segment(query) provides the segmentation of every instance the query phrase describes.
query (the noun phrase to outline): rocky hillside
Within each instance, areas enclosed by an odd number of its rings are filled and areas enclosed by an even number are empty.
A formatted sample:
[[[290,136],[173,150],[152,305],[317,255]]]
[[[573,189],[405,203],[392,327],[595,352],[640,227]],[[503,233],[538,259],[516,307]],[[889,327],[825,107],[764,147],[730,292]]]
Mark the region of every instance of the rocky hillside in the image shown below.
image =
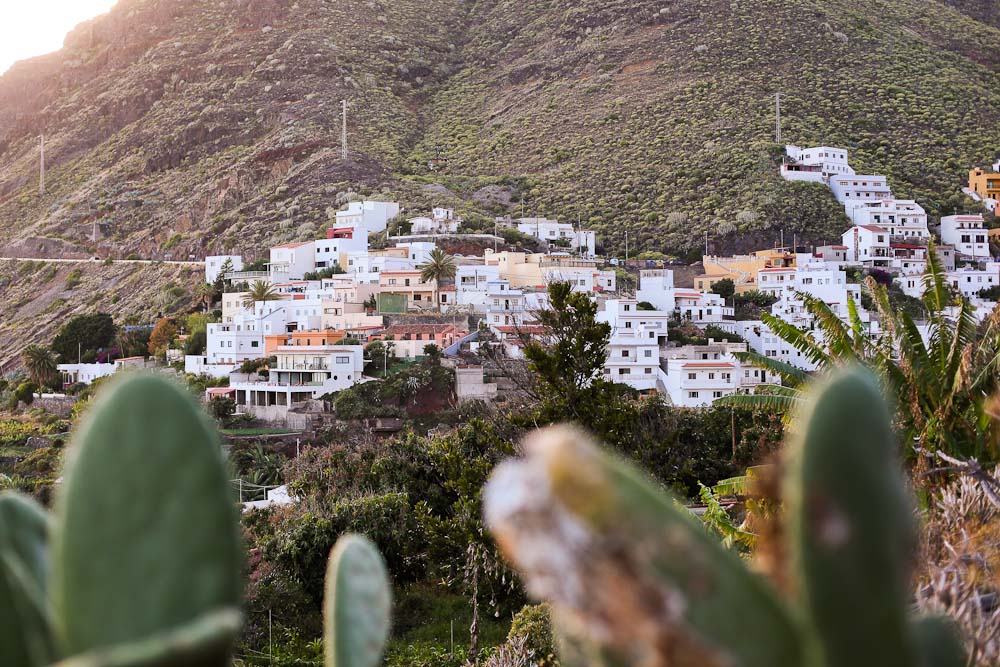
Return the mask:
[[[835,238],[847,222],[824,187],[784,184],[775,174],[781,148],[773,142],[773,93],[783,92],[784,140],[802,144],[827,142],[850,147],[857,168],[887,173],[897,194],[915,197],[935,215],[964,205],[956,194],[968,166],[993,160],[1000,149],[1000,39],[995,1],[971,0],[485,0],[123,0],[108,14],[77,27],[56,54],[19,63],[0,79],[0,255],[41,247],[47,255],[181,257],[226,249],[256,255],[268,242],[314,237],[335,209],[355,193],[398,197],[411,209],[449,203],[485,228],[495,213],[546,214],[595,226],[608,250],[620,249],[628,228],[634,246],[675,253],[701,246],[704,231],[718,250],[773,243],[780,231],[814,241]],[[349,100],[350,157],[340,159],[340,103]],[[46,134],[47,190],[38,192],[38,135]]]

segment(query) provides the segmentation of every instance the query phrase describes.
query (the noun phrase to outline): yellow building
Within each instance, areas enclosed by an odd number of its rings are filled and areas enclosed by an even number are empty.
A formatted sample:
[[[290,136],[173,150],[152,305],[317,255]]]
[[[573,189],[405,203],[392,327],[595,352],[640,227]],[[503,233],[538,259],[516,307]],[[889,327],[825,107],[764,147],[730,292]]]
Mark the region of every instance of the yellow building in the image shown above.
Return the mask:
[[[975,168],[970,171],[969,176],[969,188],[983,199],[991,199],[1000,201],[1000,173],[991,173],[979,168]],[[1000,214],[1000,203],[993,212]]]
[[[714,284],[725,279],[731,279],[738,294],[758,289],[758,272],[762,269],[791,267],[795,266],[795,256],[782,249],[766,249],[747,255],[739,255],[727,257],[717,256],[704,256],[703,263],[705,273],[694,278],[694,288],[701,292],[709,292]]]
[[[577,274],[588,276],[593,280],[596,274],[603,273],[598,270],[598,262],[568,255],[558,255],[539,253],[529,253],[505,251],[496,253],[486,248],[484,259],[484,266],[498,266],[501,280],[507,280],[513,289],[530,288],[545,289],[550,279],[564,280],[578,277]]]

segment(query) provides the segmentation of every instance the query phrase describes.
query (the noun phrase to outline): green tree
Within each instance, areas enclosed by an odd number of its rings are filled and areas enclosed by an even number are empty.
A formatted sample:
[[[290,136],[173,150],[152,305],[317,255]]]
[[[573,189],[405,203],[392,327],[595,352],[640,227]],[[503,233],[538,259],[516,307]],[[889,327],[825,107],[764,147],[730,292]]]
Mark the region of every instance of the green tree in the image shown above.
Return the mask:
[[[220,293],[212,283],[205,283],[198,286],[196,293],[203,307],[204,312],[208,312],[212,305],[217,299]]]
[[[60,383],[60,374],[57,367],[58,362],[51,350],[38,345],[32,344],[23,349],[20,356],[23,365],[31,382],[41,387],[57,388]]]
[[[435,281],[434,299],[436,307],[440,308],[439,300],[438,296],[442,280],[449,280],[455,277],[457,268],[454,257],[446,253],[443,249],[436,247],[430,252],[428,261],[419,266],[421,273],[421,279],[426,282]]]
[[[733,297],[735,293],[735,285],[732,279],[728,278],[723,279],[715,282],[712,286],[711,291],[715,294],[720,296],[727,300]]]
[[[607,346],[612,328],[606,323],[596,321],[597,303],[586,294],[573,291],[570,283],[557,281],[549,284],[548,291],[550,306],[537,313],[538,324],[545,331],[540,337],[525,337],[525,355],[531,369],[537,374],[540,385],[539,393],[544,408],[552,416],[561,414],[583,421],[593,412],[602,391],[609,389],[609,384],[603,380],[603,371],[607,356]]]
[[[70,363],[75,362],[86,353],[96,353],[97,350],[110,347],[113,343],[116,335],[116,327],[110,314],[103,313],[93,313],[73,317],[60,328],[53,340],[51,348],[63,363]]]

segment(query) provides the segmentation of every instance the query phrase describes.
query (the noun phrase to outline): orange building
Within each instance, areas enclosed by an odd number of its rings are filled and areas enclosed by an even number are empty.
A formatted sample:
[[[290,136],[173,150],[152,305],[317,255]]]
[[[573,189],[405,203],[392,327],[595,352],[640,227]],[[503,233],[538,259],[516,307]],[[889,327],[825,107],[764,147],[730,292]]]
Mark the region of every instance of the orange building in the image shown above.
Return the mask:
[[[969,176],[969,188],[979,196],[984,199],[992,199],[1000,202],[1000,173],[991,173],[979,168],[975,168],[970,171]],[[994,214],[1000,214],[1000,203],[994,205]],[[1000,161],[996,164],[1000,165]]]

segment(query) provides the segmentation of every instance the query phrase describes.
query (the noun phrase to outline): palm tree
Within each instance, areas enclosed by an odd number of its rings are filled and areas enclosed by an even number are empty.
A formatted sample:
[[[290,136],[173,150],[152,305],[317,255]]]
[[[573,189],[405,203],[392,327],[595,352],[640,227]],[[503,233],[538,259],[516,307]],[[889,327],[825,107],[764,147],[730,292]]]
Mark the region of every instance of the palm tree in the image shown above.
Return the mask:
[[[987,411],[991,400],[1000,389],[1000,312],[995,311],[981,326],[977,326],[970,301],[953,294],[934,246],[930,243],[922,299],[928,321],[919,324],[907,311],[892,306],[886,288],[869,277],[864,286],[872,299],[884,332],[879,342],[870,340],[865,333],[853,299],[848,302],[849,315],[846,324],[824,303],[808,295],[800,295],[808,312],[815,318],[817,334],[806,332],[767,313],[761,319],[777,336],[795,348],[821,369],[844,363],[863,363],[876,371],[886,389],[897,398],[896,429],[915,450],[942,451],[951,455],[997,460],[997,427]],[[782,386],[767,386],[757,395],[729,396],[717,404],[787,411],[801,401],[801,388],[811,375],[790,365],[752,352],[739,354],[741,358],[782,378]]]
[[[448,254],[440,248],[436,247],[430,252],[428,261],[418,267],[421,272],[421,279],[426,282],[435,281],[434,299],[437,306],[440,310],[439,295],[439,290],[441,281],[447,279],[453,279],[456,274],[456,266],[454,257]]]
[[[31,381],[40,387],[57,387],[60,377],[55,356],[49,349],[33,344],[24,348],[21,353],[21,360]]]
[[[253,308],[256,302],[262,302],[280,300],[282,297],[274,288],[272,284],[263,280],[255,280],[249,287],[242,300],[242,304],[244,308],[249,309]]]
[[[207,312],[218,296],[218,291],[214,285],[210,283],[204,283],[197,288],[197,294],[202,303],[204,308],[204,312]]]

